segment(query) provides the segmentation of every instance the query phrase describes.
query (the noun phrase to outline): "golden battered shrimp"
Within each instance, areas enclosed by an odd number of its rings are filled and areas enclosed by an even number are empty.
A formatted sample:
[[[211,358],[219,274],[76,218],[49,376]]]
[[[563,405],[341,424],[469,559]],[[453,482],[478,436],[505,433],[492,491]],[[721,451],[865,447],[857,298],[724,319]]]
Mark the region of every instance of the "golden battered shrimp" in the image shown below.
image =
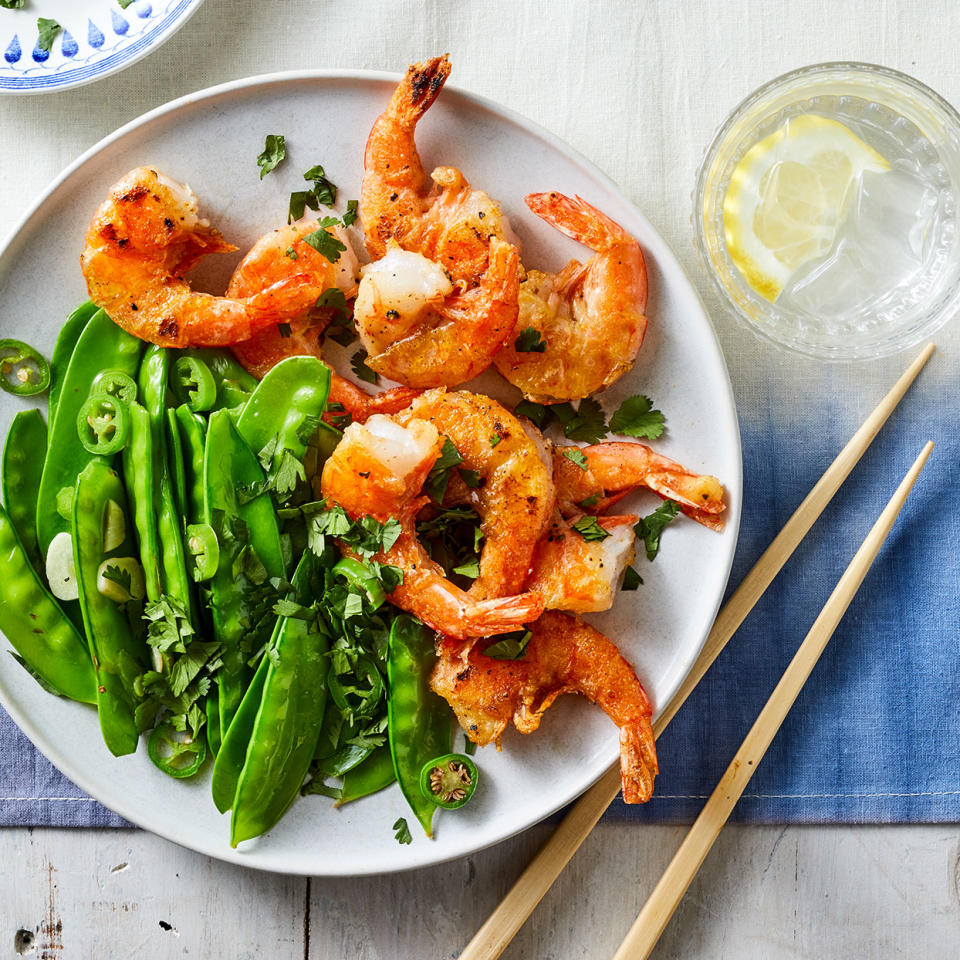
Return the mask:
[[[641,488],[649,489],[663,498],[677,501],[686,515],[707,527],[722,530],[725,507],[722,484],[715,476],[696,474],[640,443],[623,441],[610,441],[579,448],[579,452],[586,458],[586,470],[572,462],[562,451],[571,447],[558,446],[554,447],[554,470],[558,506],[565,516],[578,516],[584,512],[602,513],[632,491]]]
[[[310,291],[311,307],[326,289],[337,288],[350,300],[356,295],[359,276],[359,262],[347,232],[341,227],[326,228],[347,247],[334,264],[302,239],[320,228],[316,220],[306,220],[274,230],[259,239],[236,268],[227,290],[227,296],[237,298],[251,297],[260,290],[295,276],[301,277],[305,289]],[[308,310],[288,320],[289,330],[282,333],[278,325],[271,325],[252,338],[232,345],[233,352],[248,371],[261,378],[280,361],[291,356],[313,356],[322,361],[322,335],[332,316],[330,309]],[[392,413],[404,408],[420,392],[402,387],[371,395],[331,369],[330,401],[340,403],[355,422],[362,422],[375,413]]]
[[[403,249],[418,252],[442,266],[460,290],[477,285],[487,269],[490,239],[514,242],[515,238],[499,205],[484,192],[473,190],[458,169],[439,166],[428,178],[419,157],[414,138],[417,123],[434,102],[451,71],[448,55],[411,65],[386,108],[373,125],[366,146],[359,209],[369,253],[375,259],[383,258],[390,240],[396,241]]]
[[[494,361],[501,374],[533,401],[545,403],[582,398],[609,386],[633,366],[646,330],[647,274],[640,244],[611,219],[579,197],[573,200],[557,192],[526,196],[529,209],[564,233],[596,252],[584,265],[574,259],[556,275],[531,269],[520,287],[519,313],[515,331]],[[517,335],[532,327],[546,344],[543,352],[522,352],[516,348]]]
[[[633,669],[607,637],[578,618],[548,611],[530,628],[532,637],[521,660],[497,660],[482,655],[482,644],[466,645],[444,637],[438,644],[438,660],[430,680],[433,690],[448,701],[468,737],[480,746],[499,740],[511,719],[522,734],[537,730],[542,716],[560,694],[578,692],[600,706],[620,729],[620,747],[623,800],[628,803],[645,803],[652,794],[654,778],[658,770],[651,718],[651,705]]]
[[[412,387],[454,386],[468,381],[488,367],[507,337],[512,334],[518,311],[519,257],[516,248],[495,238],[490,241],[490,262],[477,287],[459,293],[443,268],[419,253],[405,251],[393,242],[382,259],[364,267],[353,315],[368,355],[367,364],[378,373]]]
[[[183,275],[206,255],[234,250],[208,222],[199,218],[197,197],[185,186],[175,183],[154,169],[142,167],[132,170],[112,187],[110,195],[94,216],[86,236],[81,265],[91,300],[104,309],[120,327],[135,336],[167,347],[220,346],[248,339],[270,325],[300,314],[310,304],[310,294],[302,288],[304,277],[298,273],[261,287],[251,296],[235,299],[193,291]]]
[[[401,423],[428,421],[443,435],[448,437],[463,459],[462,467],[476,472],[479,485],[473,488],[460,485],[460,501],[473,507],[480,516],[484,542],[479,561],[479,575],[470,588],[469,595],[482,598],[520,593],[529,574],[535,548],[545,530],[553,509],[554,489],[550,470],[541,457],[536,444],[515,416],[491,398],[466,391],[448,392],[437,388],[425,393],[395,418]]]
[[[587,541],[557,511],[545,536],[538,543],[534,556],[531,573],[524,589],[543,595],[547,610],[564,610],[579,613],[603,611],[611,608],[625,569],[635,558],[635,533],[633,528],[639,518],[634,515],[598,517],[597,522],[607,535],[604,539]]]
[[[401,532],[393,545],[376,556],[379,561],[399,567],[403,572],[403,582],[388,597],[393,604],[417,616],[432,628],[457,639],[506,633],[537,618],[543,610],[543,599],[532,594],[479,599],[464,592],[447,580],[441,567],[432,561],[416,536],[414,517],[428,500],[418,495],[440,452],[441,442],[435,425],[411,417],[403,426],[385,415],[372,416],[365,425],[351,424],[323,468],[320,492],[331,502],[339,505],[353,518],[370,515],[382,523],[394,517],[401,525]]]

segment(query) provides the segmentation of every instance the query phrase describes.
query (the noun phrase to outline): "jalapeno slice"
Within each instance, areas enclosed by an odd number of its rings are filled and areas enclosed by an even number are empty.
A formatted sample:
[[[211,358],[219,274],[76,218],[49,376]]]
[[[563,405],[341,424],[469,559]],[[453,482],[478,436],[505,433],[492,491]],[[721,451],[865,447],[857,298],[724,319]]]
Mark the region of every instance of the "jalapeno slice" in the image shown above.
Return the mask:
[[[426,763],[421,771],[420,784],[422,794],[443,809],[456,809],[465,805],[473,796],[477,786],[479,771],[473,760],[464,754],[447,754]]]
[[[199,583],[211,579],[216,573],[219,565],[220,553],[218,539],[214,530],[210,525],[202,523],[187,525],[185,545],[194,562],[192,573],[194,581]]]
[[[114,397],[104,394],[98,394],[89,398],[81,408],[77,420],[77,428],[80,440],[85,449],[95,455],[109,456],[123,449],[128,441],[130,429],[130,416],[126,404]]]
[[[171,384],[180,401],[187,404],[192,411],[198,412],[209,410],[216,404],[217,385],[213,374],[207,364],[194,356],[181,356],[175,362]]]
[[[354,558],[347,557],[342,559],[334,566],[333,573],[341,575],[353,587],[364,591],[373,606],[377,608],[385,602],[386,595],[380,583],[369,567]]]
[[[341,711],[358,718],[370,715],[385,693],[385,686],[379,669],[371,657],[367,655],[360,655],[352,672],[358,681],[358,685],[344,684],[339,676],[332,670],[328,672],[327,683],[330,696]],[[365,690],[361,684],[368,681],[369,685]],[[350,675],[343,673],[343,678]]]
[[[167,775],[179,779],[189,778],[199,771],[206,759],[207,749],[204,737],[193,741],[177,731],[170,724],[162,723],[152,730],[147,741],[148,756],[155,766]]]
[[[120,370],[102,370],[94,379],[91,387],[90,396],[107,395],[115,398],[127,405],[137,400],[138,386],[131,376]]]
[[[30,396],[44,391],[50,386],[51,376],[49,363],[37,350],[22,341],[14,339],[1,339],[0,344],[0,387],[7,392],[21,396]]]

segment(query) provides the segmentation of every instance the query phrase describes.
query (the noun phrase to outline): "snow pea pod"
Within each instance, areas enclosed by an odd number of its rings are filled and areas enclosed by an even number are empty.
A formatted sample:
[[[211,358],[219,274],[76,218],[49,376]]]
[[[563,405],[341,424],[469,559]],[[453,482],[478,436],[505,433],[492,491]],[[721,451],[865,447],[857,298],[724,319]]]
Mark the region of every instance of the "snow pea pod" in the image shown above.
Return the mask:
[[[345,773],[343,777],[340,799],[335,803],[338,807],[355,800],[373,794],[395,782],[396,778],[389,743],[376,748],[364,761]]]
[[[77,343],[88,322],[98,309],[93,303],[88,301],[80,306],[68,316],[61,329],[54,347],[50,363],[51,373],[51,384],[48,394],[48,421],[52,423],[62,387],[66,371]]]
[[[252,451],[258,453],[276,439],[273,462],[275,468],[286,449],[302,462],[309,441],[324,409],[330,386],[330,368],[314,357],[290,357],[280,362],[267,373],[245,405],[237,421],[237,429]]]
[[[159,536],[155,506],[158,496],[158,480],[155,462],[155,448],[150,417],[145,407],[138,403],[129,404],[130,423],[130,440],[123,452],[123,474],[129,502],[132,510],[145,581],[147,601],[154,604],[164,595],[161,575]]]
[[[424,796],[420,788],[420,777],[423,766],[433,758],[450,752],[452,740],[450,710],[446,703],[430,689],[429,679],[435,660],[433,632],[412,616],[401,614],[396,617],[390,631],[388,651],[388,737],[396,777],[405,798],[428,836],[432,836],[432,820],[437,806]]]
[[[324,716],[323,688],[329,663],[326,653],[330,642],[318,621],[287,616],[279,625],[275,644],[265,656],[268,664],[262,695],[233,802],[231,824],[231,846],[263,834],[277,823],[298,795],[316,749]],[[292,579],[295,602],[306,605],[323,589],[322,562],[312,551],[306,551]]]
[[[185,517],[187,513],[187,490],[186,467],[184,459],[184,452],[175,409],[169,406],[166,410],[167,447],[169,455],[169,463],[173,484],[173,489],[176,508],[181,517]]]
[[[182,405],[175,410],[177,419],[182,447],[186,489],[185,504],[185,513],[188,523],[195,524],[203,522],[204,510],[203,466],[205,439],[205,421],[191,411],[187,405]]]
[[[122,331],[102,309],[92,316],[79,337],[63,378],[63,384],[50,421],[48,451],[43,468],[37,506],[37,534],[40,551],[44,556],[55,534],[69,530],[70,524],[57,510],[57,496],[63,488],[73,489],[79,474],[94,457],[83,447],[77,429],[77,418],[97,374],[104,369],[118,370],[134,377],[139,366],[142,341]]]
[[[31,669],[48,684],[62,694],[75,700],[93,704],[97,702],[97,683],[85,640],[44,586],[42,581],[29,561],[10,516],[0,506],[0,560],[3,566],[0,581],[0,629]]]
[[[241,701],[250,676],[247,660],[253,651],[248,602],[251,594],[269,578],[283,578],[286,574],[276,514],[269,494],[261,494],[240,505],[238,490],[263,482],[264,475],[257,458],[237,432],[228,411],[220,410],[210,415],[204,457],[204,521],[214,528],[220,543],[220,557],[217,571],[210,585],[210,602],[215,638],[224,645],[223,666],[217,675],[221,730],[226,731]]]
[[[131,524],[126,523],[125,539],[110,552],[104,548],[105,520],[113,505],[124,511],[126,498],[119,476],[102,460],[94,459],[79,474],[73,507],[72,530],[74,557],[85,631],[97,678],[97,703],[102,735],[109,749],[116,756],[136,752],[139,736],[134,717],[137,698],[133,690],[133,682],[146,666],[146,645],[134,634],[131,621],[124,608],[98,591],[98,569],[105,558],[129,556],[132,552]]]
[[[3,451],[2,468],[2,484],[3,502],[12,523],[34,569],[41,573],[45,568],[39,549],[36,530],[36,514],[43,460],[40,451],[45,451],[47,444],[47,427],[39,410],[33,409],[19,412],[15,417],[8,433]]]

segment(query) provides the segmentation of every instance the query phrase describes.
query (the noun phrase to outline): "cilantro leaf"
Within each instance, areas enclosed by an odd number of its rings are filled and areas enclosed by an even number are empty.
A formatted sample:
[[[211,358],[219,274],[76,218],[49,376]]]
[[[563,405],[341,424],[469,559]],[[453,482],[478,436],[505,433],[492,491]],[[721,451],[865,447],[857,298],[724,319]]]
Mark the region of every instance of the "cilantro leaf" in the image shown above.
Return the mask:
[[[495,432],[490,436],[489,441],[491,448],[496,447],[498,443],[500,443],[503,437],[498,433]]]
[[[431,470],[429,474],[424,488],[431,499],[438,503],[442,502],[450,477],[452,469],[462,463],[463,459],[448,437],[444,437],[444,441],[441,453]]]
[[[257,164],[260,169],[260,176],[261,180],[278,166],[286,158],[285,140],[284,136],[270,134],[266,136],[264,149],[257,157]]]
[[[412,838],[407,821],[404,817],[400,817],[394,823],[391,828],[395,833],[395,839],[401,844],[411,844]]]
[[[562,447],[561,450],[562,455],[575,464],[582,470],[585,471],[588,469],[588,462],[586,457],[582,452],[579,447]]]
[[[651,514],[639,520],[634,529],[638,537],[644,541],[648,560],[653,561],[659,552],[661,534],[665,528],[680,511],[680,506],[677,502],[667,499]]]
[[[324,290],[317,299],[315,306],[317,308],[326,308],[346,319],[349,319],[350,313],[344,293],[338,288],[332,287]]]
[[[282,339],[289,339],[292,334],[292,328],[290,324],[285,322],[277,323],[277,329]]]
[[[342,223],[344,227],[349,227],[355,222],[358,216],[358,200],[350,200],[348,202],[347,209],[342,218]]]
[[[475,559],[459,566],[453,568],[453,572],[472,579],[479,577],[479,559]]]
[[[278,495],[283,496],[292,492],[296,487],[298,482],[307,479],[304,464],[290,450],[285,448],[273,472],[272,479],[273,486]]]
[[[125,9],[131,5],[136,0],[116,0],[121,8],[121,9]]]
[[[285,250],[285,256],[294,261],[298,260],[298,255],[295,249],[291,246]]]
[[[123,569],[116,565],[109,565],[104,568],[102,572],[103,578],[116,584],[129,595],[131,593],[132,577],[130,570]]]
[[[516,660],[522,658],[531,639],[532,635],[529,629],[501,635],[497,642],[484,649],[484,655],[493,659],[506,660]]]
[[[341,788],[328,785],[323,777],[316,776],[300,788],[300,795],[304,797],[312,795],[320,795],[338,801],[342,798],[342,792]]]
[[[601,493],[594,493],[579,502],[579,506],[585,509],[590,509],[596,506],[601,497]]]
[[[303,174],[303,179],[314,184],[312,192],[318,203],[330,207],[335,203],[337,188],[326,176],[324,168],[318,164],[312,167]]]
[[[565,436],[569,439],[590,444],[599,442],[608,433],[603,410],[599,403],[591,398],[583,398],[575,412],[569,403],[553,405],[550,410],[561,422]]]
[[[291,193],[288,208],[288,224],[300,219],[304,216],[307,206],[316,211],[318,207],[312,191],[297,191]]]
[[[0,0],[0,7],[8,9],[20,9],[24,7],[26,3],[26,0]],[[128,0],[128,2],[133,2],[133,0]]]
[[[660,410],[652,409],[652,401],[646,396],[634,395],[623,401],[611,418],[610,423],[611,432],[638,438],[657,439],[663,434],[665,426],[665,416]]]
[[[362,380],[373,384],[377,384],[379,380],[378,374],[367,365],[366,362],[368,355],[366,350],[361,347],[352,357],[350,362],[352,370],[357,377]]]
[[[621,589],[628,592],[637,590],[644,582],[636,570],[630,565],[625,568]]]
[[[538,428],[542,429],[545,427],[551,416],[549,407],[541,404],[526,400],[524,400],[517,404],[514,410],[515,415],[520,416],[524,416],[531,420]]]
[[[610,536],[610,533],[601,526],[595,516],[583,516],[572,524],[572,528],[587,542],[601,541]]]
[[[472,489],[480,488],[481,483],[480,472],[461,467],[459,472],[466,486]]]
[[[317,230],[302,237],[303,241],[317,251],[332,264],[339,261],[341,253],[347,249],[346,245],[325,228],[339,224],[339,220],[335,217],[328,216],[319,221],[319,226]]]
[[[545,340],[541,338],[541,332],[534,327],[530,326],[523,329],[515,339],[514,346],[517,352],[532,352],[541,353],[545,352],[547,344]]]
[[[54,39],[60,33],[62,29],[61,25],[54,19],[39,17],[37,22],[38,34],[37,46],[41,50],[49,52],[51,50]]]

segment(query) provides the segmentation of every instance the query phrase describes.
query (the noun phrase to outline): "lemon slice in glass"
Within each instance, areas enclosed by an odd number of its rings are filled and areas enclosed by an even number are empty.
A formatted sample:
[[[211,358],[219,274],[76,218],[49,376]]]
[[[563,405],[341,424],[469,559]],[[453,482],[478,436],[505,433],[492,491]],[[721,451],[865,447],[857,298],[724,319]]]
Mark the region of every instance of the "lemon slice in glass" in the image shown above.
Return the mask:
[[[723,221],[727,247],[733,262],[756,292],[773,302],[792,274],[802,265],[829,252],[856,193],[856,186],[864,171],[887,171],[890,164],[842,123],[816,114],[802,114],[787,121],[782,127],[753,146],[735,167],[723,203]]]

